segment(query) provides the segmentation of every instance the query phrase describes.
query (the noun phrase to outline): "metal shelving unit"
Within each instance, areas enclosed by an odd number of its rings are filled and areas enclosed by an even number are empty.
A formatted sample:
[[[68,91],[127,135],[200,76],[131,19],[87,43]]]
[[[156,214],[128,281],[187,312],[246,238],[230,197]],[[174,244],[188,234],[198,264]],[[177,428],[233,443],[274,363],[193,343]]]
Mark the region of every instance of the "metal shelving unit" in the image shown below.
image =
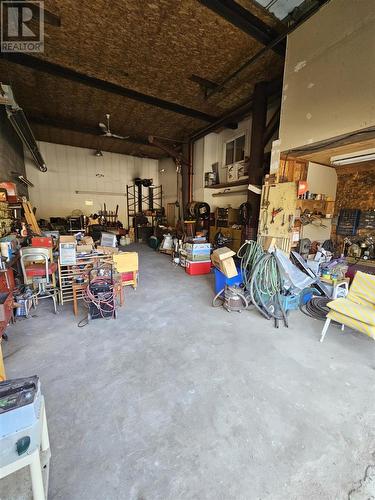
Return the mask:
[[[147,194],[143,194],[143,190],[142,189],[140,197],[138,191],[138,186],[133,184],[126,186],[127,200],[127,207],[128,227],[133,227],[132,220],[135,216],[141,212],[148,216],[145,212],[149,211],[162,210],[162,185],[146,188],[148,189]]]

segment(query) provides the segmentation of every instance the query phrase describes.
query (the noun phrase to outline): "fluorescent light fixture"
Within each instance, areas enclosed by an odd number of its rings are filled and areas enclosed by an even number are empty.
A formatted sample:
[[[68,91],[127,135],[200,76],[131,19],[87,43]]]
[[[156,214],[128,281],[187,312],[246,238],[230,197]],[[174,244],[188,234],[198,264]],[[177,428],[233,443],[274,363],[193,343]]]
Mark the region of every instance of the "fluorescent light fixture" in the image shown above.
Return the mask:
[[[375,148],[371,148],[373,149],[368,149],[355,152],[341,155],[334,156],[330,158],[331,165],[335,166],[339,166],[357,163],[373,160],[375,160]]]
[[[14,174],[16,174],[17,179],[24,184],[30,187],[34,187],[34,184],[25,177],[24,176],[19,174],[15,172],[11,172]]]
[[[113,192],[95,191],[89,191],[81,190],[77,190],[76,189],[75,194],[91,194],[96,195],[115,196],[125,196],[125,192],[122,193],[118,192]]]
[[[5,103],[6,112],[9,120],[20,138],[29,151],[36,165],[40,171],[45,172],[48,170],[39,149],[32,131],[24,113],[21,107],[19,107],[15,100],[10,86],[0,83],[0,93],[2,97],[1,103]]]

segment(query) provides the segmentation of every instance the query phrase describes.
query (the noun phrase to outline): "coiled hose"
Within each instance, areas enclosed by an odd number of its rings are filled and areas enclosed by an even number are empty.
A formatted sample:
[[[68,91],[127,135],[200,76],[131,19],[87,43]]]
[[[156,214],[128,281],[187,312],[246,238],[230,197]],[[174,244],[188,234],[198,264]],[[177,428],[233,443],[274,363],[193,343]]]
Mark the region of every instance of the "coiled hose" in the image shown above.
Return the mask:
[[[329,301],[330,303],[332,300],[331,298],[321,297],[313,297],[305,304],[300,304],[299,308],[302,313],[315,319],[321,320],[325,320],[328,312],[331,310],[327,305]]]
[[[262,248],[259,243],[253,240],[246,240],[244,244],[240,247],[236,255],[241,259],[240,263],[240,267],[242,275],[243,282],[246,289],[250,284],[252,270],[256,262],[262,257],[264,253]]]
[[[260,313],[267,319],[284,320],[285,327],[288,325],[286,314],[280,300],[280,295],[282,288],[282,282],[276,258],[273,254],[266,253],[256,262],[252,271],[248,290],[250,294],[251,300]]]
[[[241,266],[242,278],[245,288],[250,294],[251,301],[261,314],[267,319],[284,320],[284,324],[288,326],[286,314],[280,300],[280,295],[282,288],[282,282],[276,258],[273,254],[264,252],[262,247],[258,242],[251,240],[247,240],[238,250],[237,255],[241,260]]]

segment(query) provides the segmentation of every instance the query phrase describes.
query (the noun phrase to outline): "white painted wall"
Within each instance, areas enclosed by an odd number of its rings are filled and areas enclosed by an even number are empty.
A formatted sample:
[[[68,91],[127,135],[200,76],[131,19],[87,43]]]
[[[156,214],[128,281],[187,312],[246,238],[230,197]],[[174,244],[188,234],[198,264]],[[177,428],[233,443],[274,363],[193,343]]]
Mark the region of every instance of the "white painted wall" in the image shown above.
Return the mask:
[[[194,160],[193,197],[194,201],[204,201],[208,203],[212,212],[217,207],[225,207],[229,205],[236,208],[247,199],[246,193],[235,194],[217,197],[211,195],[223,190],[216,190],[204,188],[204,176],[205,172],[212,171],[212,164],[218,162],[220,167],[219,172],[219,182],[226,182],[225,153],[225,143],[245,134],[245,155],[248,156],[250,152],[250,140],[251,118],[248,118],[239,123],[237,130],[225,129],[218,133],[211,133],[200,139],[194,143]],[[243,190],[243,187],[232,187],[231,191]]]
[[[375,45],[375,0],[331,0],[299,28],[288,37],[285,66],[280,128],[281,150],[285,151],[375,125],[375,67],[374,63]]]
[[[35,185],[29,188],[29,194],[32,205],[37,207],[37,218],[47,218],[57,216],[65,217],[71,214],[72,210],[79,209],[86,215],[100,210],[105,202],[108,210],[115,210],[117,203],[119,207],[119,220],[127,227],[126,198],[126,185],[132,183],[135,177],[148,178],[153,178],[155,184],[159,184],[159,169],[157,160],[104,152],[102,157],[95,157],[92,150],[43,142],[39,142],[39,148],[46,162],[48,170],[45,174],[37,170],[30,159],[25,158],[27,178]],[[111,193],[124,193],[116,195],[82,194],[76,194],[75,190],[82,191],[99,191]],[[93,202],[93,206],[84,205],[86,200]],[[101,173],[105,176],[101,178],[96,177],[96,173]]]
[[[310,162],[309,162],[307,178],[308,188],[311,193],[315,193],[324,194],[331,197],[334,200],[336,196],[337,184],[337,174],[335,168],[330,167]],[[331,233],[332,219],[324,219],[323,223],[325,227],[318,227],[311,224],[303,227],[301,237],[308,238],[312,241],[318,241],[323,242],[331,237]]]
[[[168,203],[175,203],[178,199],[180,202],[181,192],[181,175],[179,175],[179,193],[177,193],[177,176],[176,167],[175,163],[172,158],[167,157],[159,160],[159,181],[162,186],[163,192],[163,204],[166,209]]]
[[[336,197],[337,183],[337,173],[335,168],[322,165],[313,162],[309,162],[308,169],[307,180],[308,186],[308,190],[312,193],[324,194],[333,198],[333,201]]]

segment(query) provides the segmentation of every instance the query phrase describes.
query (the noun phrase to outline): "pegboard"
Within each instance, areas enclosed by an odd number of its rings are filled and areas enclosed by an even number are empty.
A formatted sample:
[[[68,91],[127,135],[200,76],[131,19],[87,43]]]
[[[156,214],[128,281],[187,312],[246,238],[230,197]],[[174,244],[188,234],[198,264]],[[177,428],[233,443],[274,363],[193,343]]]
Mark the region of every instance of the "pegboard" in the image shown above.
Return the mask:
[[[291,247],[296,208],[297,194],[297,186],[296,182],[286,182],[267,186],[263,186],[262,190],[258,238],[263,242],[276,237],[276,244],[285,251],[289,252]],[[280,209],[282,210],[273,217],[272,212]]]

